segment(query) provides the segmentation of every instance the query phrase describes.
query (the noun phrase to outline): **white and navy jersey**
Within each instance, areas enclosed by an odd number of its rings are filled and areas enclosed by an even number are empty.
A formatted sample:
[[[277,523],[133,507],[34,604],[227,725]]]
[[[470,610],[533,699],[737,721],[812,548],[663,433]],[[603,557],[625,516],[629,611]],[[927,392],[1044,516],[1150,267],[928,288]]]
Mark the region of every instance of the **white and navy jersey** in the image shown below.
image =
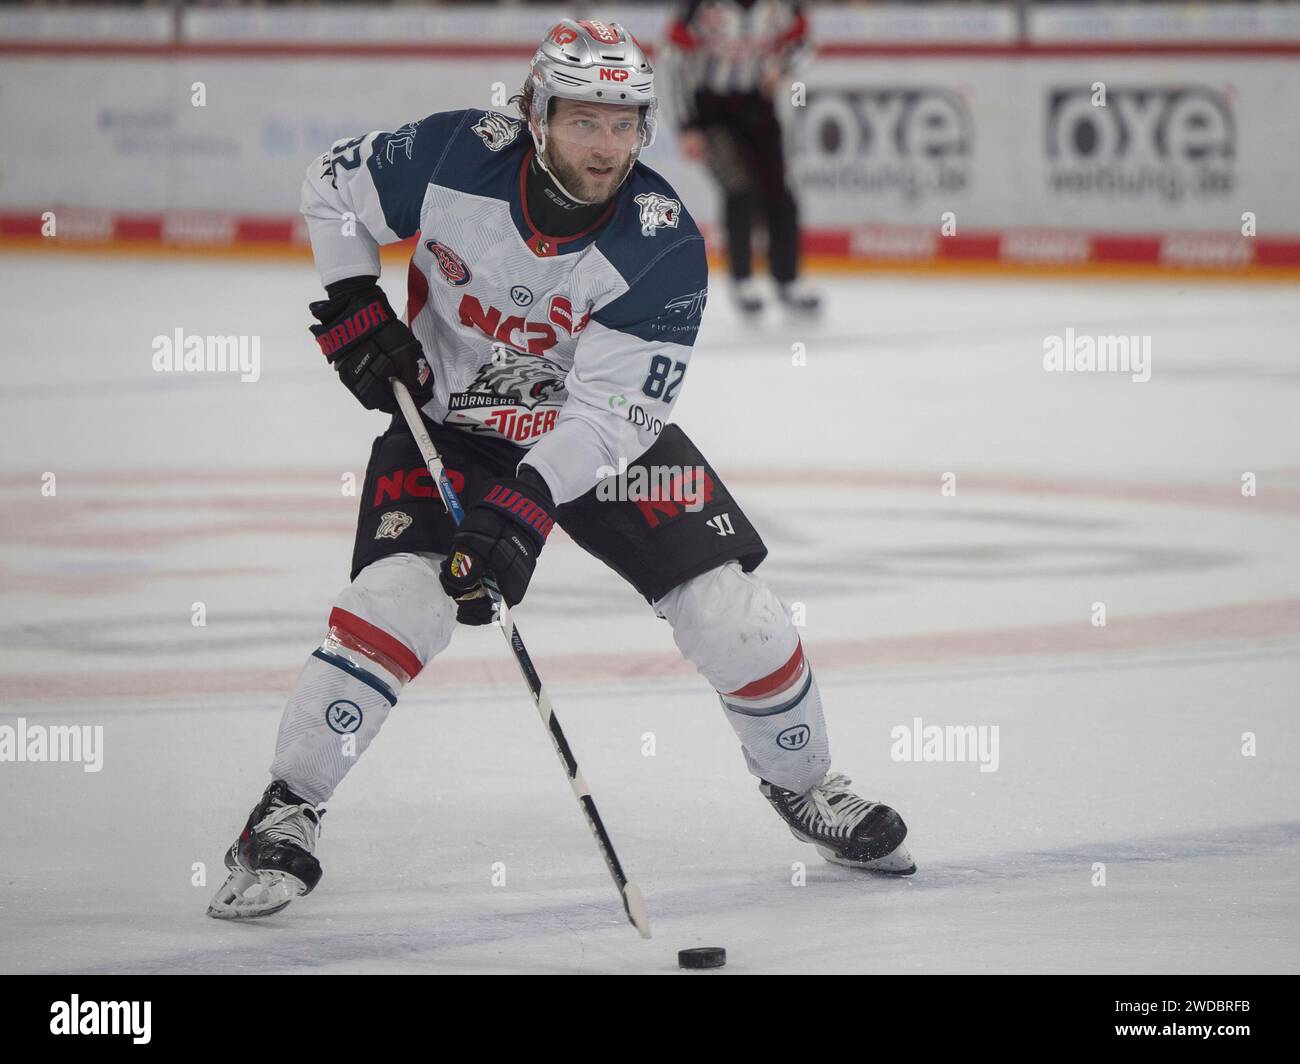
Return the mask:
[[[808,24],[801,0],[689,0],[677,6],[669,23],[666,56],[671,77],[665,79],[674,92],[673,104],[680,125],[687,128],[695,124],[699,93],[728,96],[758,93],[763,75],[772,68],[788,74],[809,50]]]
[[[422,412],[435,421],[530,448],[526,461],[544,477],[557,504],[579,497],[624,460],[632,463],[655,441],[679,396],[708,292],[704,240],[668,182],[638,161],[595,226],[572,237],[557,238],[538,231],[529,214],[523,183],[534,149],[522,122],[492,111],[441,112],[400,128],[340,141],[308,168],[301,204],[323,283],[380,272],[378,246],[419,235],[408,273],[407,318],[435,373],[435,393]]]

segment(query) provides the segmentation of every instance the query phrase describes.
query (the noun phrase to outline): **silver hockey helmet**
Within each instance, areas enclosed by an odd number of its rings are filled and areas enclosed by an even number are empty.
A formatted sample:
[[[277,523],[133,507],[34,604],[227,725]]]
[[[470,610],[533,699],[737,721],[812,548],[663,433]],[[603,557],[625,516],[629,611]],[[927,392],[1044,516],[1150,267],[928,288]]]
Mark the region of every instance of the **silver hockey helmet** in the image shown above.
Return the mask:
[[[640,110],[631,151],[633,159],[654,141],[657,129],[657,105],[652,67],[637,40],[619,24],[565,18],[551,27],[532,59],[529,76],[533,88],[529,127],[541,164],[546,167],[545,150],[550,130],[548,119],[550,100],[558,98],[595,104],[636,105]]]

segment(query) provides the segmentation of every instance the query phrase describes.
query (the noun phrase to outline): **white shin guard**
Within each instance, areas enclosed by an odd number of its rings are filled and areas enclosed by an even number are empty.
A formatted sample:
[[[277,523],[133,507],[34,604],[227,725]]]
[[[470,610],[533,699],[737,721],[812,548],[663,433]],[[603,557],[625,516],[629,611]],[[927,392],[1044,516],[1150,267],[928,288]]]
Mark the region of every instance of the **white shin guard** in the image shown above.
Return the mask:
[[[373,674],[355,673],[341,666],[340,659],[326,658],[320,649],[309,658],[282,715],[271,770],[272,779],[283,779],[296,795],[317,805],[329,799],[340,781],[377,734],[396,699],[396,691]]]
[[[817,684],[803,655],[798,634],[778,599],[764,583],[751,574],[744,573],[737,562],[729,562],[680,585],[655,604],[656,612],[671,623],[678,648],[719,693],[725,714],[740,740],[750,773],[800,795],[822,779],[830,767],[829,743]]]
[[[324,642],[309,659],[283,712],[271,768],[272,778],[283,779],[295,794],[318,805],[329,798],[343,777],[375,737],[405,684],[449,643],[455,624],[455,608],[438,583],[439,554],[396,554],[381,559],[364,568],[338,598]]]

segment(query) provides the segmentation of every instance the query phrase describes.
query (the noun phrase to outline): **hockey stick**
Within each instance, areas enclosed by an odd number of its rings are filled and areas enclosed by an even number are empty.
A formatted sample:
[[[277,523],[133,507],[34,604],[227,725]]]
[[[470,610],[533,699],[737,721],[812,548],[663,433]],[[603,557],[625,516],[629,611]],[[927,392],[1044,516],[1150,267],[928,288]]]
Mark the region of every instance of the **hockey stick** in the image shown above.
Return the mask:
[[[493,579],[484,576],[481,583],[492,600],[499,624],[567,774],[571,786],[613,879],[620,892],[627,916],[643,938],[650,938],[650,929],[643,899],[639,889],[627,879],[543,685],[512,619],[510,610]],[[458,526],[464,518],[464,511],[456,492],[446,475],[436,448],[425,427],[420,413],[404,384],[393,378],[392,387],[404,417],[439,491],[446,509]]]

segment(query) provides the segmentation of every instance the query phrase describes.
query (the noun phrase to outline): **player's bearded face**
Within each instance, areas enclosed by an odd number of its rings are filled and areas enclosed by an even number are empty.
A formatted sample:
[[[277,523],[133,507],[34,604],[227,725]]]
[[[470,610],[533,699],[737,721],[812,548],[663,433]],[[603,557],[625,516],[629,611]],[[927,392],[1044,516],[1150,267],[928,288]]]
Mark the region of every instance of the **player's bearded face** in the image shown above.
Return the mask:
[[[611,198],[632,166],[641,142],[639,107],[593,104],[557,99],[555,113],[547,122],[546,162],[563,186],[578,198],[590,203],[603,203]]]

